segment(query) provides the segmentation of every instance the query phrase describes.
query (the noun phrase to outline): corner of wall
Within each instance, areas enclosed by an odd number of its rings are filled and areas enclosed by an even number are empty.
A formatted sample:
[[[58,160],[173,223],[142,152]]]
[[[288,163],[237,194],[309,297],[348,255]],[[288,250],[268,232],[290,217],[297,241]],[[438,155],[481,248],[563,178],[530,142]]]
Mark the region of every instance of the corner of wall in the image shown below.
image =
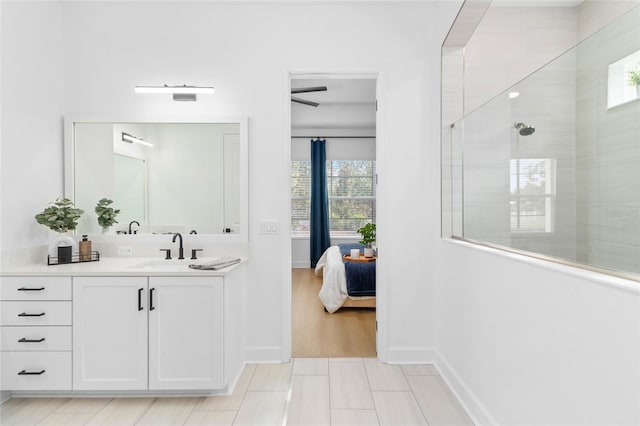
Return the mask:
[[[483,425],[497,425],[498,423],[463,380],[453,367],[449,364],[440,351],[434,348],[433,353],[434,363],[441,376],[449,388],[471,418],[474,424]]]

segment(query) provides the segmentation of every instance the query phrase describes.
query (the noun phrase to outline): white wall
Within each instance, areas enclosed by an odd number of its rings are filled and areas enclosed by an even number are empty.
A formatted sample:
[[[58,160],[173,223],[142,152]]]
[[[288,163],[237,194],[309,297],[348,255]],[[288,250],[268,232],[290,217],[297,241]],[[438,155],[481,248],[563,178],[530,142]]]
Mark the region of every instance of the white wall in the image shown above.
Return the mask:
[[[310,268],[310,237],[293,237],[291,240],[291,264],[292,268]],[[359,237],[347,238],[340,237],[342,238],[332,238],[331,245],[355,243],[359,242],[360,238]]]
[[[56,2],[37,3],[27,2],[2,2],[1,6],[1,126],[0,248],[3,252],[31,246],[48,244],[54,233],[43,226],[36,223],[34,217],[50,202],[63,195],[63,125],[62,118],[64,87],[63,37],[61,5]]]
[[[438,158],[428,146],[438,139],[439,46],[460,3],[454,2],[415,3],[334,3],[102,2],[20,3],[3,10],[3,42],[8,33],[17,56],[23,47],[22,40],[52,43],[63,27],[63,44],[33,56],[20,69],[35,73],[25,83],[54,80],[55,94],[26,97],[15,89],[3,102],[33,107],[55,101],[54,119],[61,120],[63,114],[98,115],[249,115],[250,201],[248,295],[248,357],[253,360],[280,360],[289,357],[287,327],[290,309],[287,297],[290,278],[289,196],[288,75],[289,71],[379,72],[380,103],[378,136],[389,144],[379,151],[380,198],[379,223],[385,226],[378,239],[386,254],[379,261],[381,299],[385,301],[379,308],[382,348],[394,349],[380,355],[388,359],[423,359],[434,342],[433,268],[425,264],[424,242],[439,237],[432,224],[439,222],[439,210],[428,207],[439,197]],[[12,192],[2,202],[19,222],[3,223],[12,232],[2,235],[3,245],[43,245],[49,240],[30,217],[62,188],[62,152],[60,125],[44,129],[33,138],[29,150],[16,143],[3,144],[3,162],[17,165],[47,152],[46,161],[37,161],[19,187],[3,179],[2,188]],[[197,103],[175,103],[167,96],[133,94],[134,85],[167,84],[215,85],[216,95],[200,96]],[[277,219],[280,231],[277,235],[259,235],[258,220]],[[17,141],[19,132],[41,123],[36,117],[16,123],[11,135]],[[42,193],[42,176],[53,176],[50,190]],[[22,204],[23,193],[33,194],[28,204]],[[30,25],[42,18],[42,28]],[[420,265],[419,272],[405,266]],[[64,74],[56,67],[64,63]],[[47,145],[52,137],[57,146]]]
[[[481,424],[522,425],[637,425],[640,421],[640,341],[640,296],[636,283],[603,276],[601,281],[594,274],[540,261],[525,261],[498,251],[476,247],[467,244],[442,241],[439,245],[441,265],[439,282],[438,315],[440,324],[437,348],[441,355],[440,365],[452,379],[452,383]],[[630,285],[632,291],[612,286],[611,282]]]

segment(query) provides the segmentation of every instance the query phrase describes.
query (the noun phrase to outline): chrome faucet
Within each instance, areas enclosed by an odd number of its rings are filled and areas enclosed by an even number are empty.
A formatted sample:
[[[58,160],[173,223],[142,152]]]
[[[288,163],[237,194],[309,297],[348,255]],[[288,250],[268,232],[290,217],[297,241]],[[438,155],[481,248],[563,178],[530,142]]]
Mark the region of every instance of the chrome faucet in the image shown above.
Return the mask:
[[[179,255],[178,259],[184,259],[183,250],[183,238],[181,234],[179,233],[175,233],[173,237],[172,242],[176,242],[176,238],[179,237]]]
[[[197,231],[194,229],[192,229],[189,234],[197,234]]]
[[[138,225],[139,228],[140,224],[138,221],[133,220],[133,221],[130,222],[128,228],[128,234],[132,234],[132,230],[131,227],[134,223]],[[138,230],[134,231],[134,234],[138,232],[136,231]]]

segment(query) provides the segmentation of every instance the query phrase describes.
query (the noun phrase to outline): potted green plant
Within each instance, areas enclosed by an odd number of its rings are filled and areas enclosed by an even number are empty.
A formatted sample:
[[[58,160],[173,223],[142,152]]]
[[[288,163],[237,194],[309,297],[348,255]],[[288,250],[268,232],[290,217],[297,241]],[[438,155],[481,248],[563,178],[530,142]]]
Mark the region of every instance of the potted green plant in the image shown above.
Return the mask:
[[[635,88],[637,97],[640,97],[640,68],[636,70],[634,70],[628,71],[628,79],[627,81],[628,85],[636,87]]]
[[[361,234],[361,239],[360,243],[365,246],[364,252],[364,256],[369,258],[374,256],[374,251],[372,247],[372,243],[376,241],[376,224],[372,223],[368,223],[356,231]]]
[[[102,229],[103,234],[108,232],[109,229],[113,224],[118,223],[116,219],[117,215],[120,213],[120,209],[115,209],[109,206],[114,202],[112,200],[105,198],[99,200],[95,208],[95,211],[97,215],[97,220]]]
[[[61,197],[54,202],[49,204],[43,211],[35,216],[36,221],[54,231],[60,233],[57,237],[53,239],[49,245],[49,257],[58,257],[58,263],[70,263],[72,254],[76,244],[75,240],[69,235],[65,235],[68,231],[75,230],[78,224],[78,221],[84,211],[75,207],[73,202],[66,198]]]

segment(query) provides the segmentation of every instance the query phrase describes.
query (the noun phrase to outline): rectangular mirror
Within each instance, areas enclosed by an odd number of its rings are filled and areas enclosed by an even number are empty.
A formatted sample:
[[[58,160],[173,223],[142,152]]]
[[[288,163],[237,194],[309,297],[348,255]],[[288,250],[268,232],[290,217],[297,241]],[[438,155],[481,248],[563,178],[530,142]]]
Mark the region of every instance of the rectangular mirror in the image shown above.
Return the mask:
[[[98,234],[103,233],[94,210],[99,199],[106,198],[113,200],[112,207],[121,211],[109,233],[128,233],[130,223],[135,222],[131,227],[140,234],[149,235],[173,232],[218,235],[237,241],[247,241],[248,130],[246,117],[223,117],[189,121],[165,119],[133,119],[121,120],[68,117],[65,123],[65,196],[73,200],[76,206],[85,211],[76,230],[76,234]]]

